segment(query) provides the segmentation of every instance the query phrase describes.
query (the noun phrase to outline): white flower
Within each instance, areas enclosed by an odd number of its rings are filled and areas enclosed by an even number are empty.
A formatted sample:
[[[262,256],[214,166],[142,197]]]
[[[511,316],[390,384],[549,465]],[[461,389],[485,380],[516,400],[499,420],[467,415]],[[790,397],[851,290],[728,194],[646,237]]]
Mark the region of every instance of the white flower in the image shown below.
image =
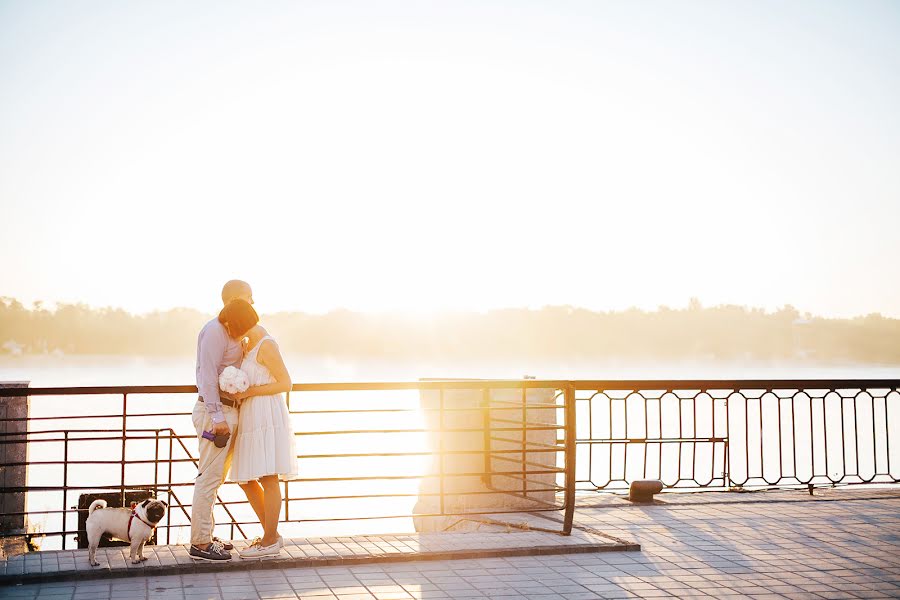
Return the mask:
[[[219,386],[221,390],[231,394],[240,393],[246,391],[249,386],[249,380],[245,372],[233,366],[227,366],[219,377]]]

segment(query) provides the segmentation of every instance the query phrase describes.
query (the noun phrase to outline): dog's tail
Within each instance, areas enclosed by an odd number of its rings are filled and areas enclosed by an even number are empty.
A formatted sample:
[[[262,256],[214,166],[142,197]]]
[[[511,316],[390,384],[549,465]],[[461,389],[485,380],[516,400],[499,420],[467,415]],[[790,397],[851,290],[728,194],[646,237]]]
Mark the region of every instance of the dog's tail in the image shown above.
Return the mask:
[[[90,504],[89,511],[89,517],[95,510],[99,509],[106,508],[108,503],[102,499],[97,499]]]

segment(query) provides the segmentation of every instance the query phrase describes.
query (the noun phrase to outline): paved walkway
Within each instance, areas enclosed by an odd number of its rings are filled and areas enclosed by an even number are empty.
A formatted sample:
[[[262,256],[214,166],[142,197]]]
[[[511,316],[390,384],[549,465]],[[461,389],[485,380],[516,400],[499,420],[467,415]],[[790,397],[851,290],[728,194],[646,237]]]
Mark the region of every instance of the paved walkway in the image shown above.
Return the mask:
[[[771,598],[900,598],[900,490],[830,490],[814,498],[803,492],[662,495],[663,503],[647,506],[626,505],[620,500],[583,499],[576,514],[579,526],[641,543],[642,551],[370,564],[347,567],[296,568],[25,585],[0,589],[0,598],[112,599],[139,598],[162,600],[305,598],[317,600],[477,598],[578,599],[597,598],[711,598],[734,597]]]
[[[221,563],[195,561],[188,555],[189,545],[169,545],[145,546],[143,551],[146,561],[134,566],[130,560],[128,547],[120,546],[97,549],[98,566],[90,566],[88,549],[38,552],[17,555],[0,562],[0,584],[129,577],[138,574],[156,575],[189,574],[254,569],[258,570],[299,567],[350,566],[379,562],[391,562],[421,560],[464,559],[630,550],[639,550],[639,546],[621,541],[591,530],[576,530],[569,536],[540,531],[527,531],[491,526],[488,531],[473,533],[433,533],[322,538],[287,539],[279,555],[263,559],[245,560],[235,556],[231,562]],[[248,545],[247,541],[235,541],[236,550],[242,550]],[[545,526],[552,525],[544,521],[539,524]]]

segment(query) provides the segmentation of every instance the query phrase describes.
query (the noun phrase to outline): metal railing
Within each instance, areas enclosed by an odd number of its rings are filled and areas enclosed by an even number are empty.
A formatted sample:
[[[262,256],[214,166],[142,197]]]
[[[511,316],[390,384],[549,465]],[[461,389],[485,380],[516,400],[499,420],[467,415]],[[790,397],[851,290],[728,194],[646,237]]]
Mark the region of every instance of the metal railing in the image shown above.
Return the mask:
[[[445,381],[295,384],[287,398],[298,442],[299,479],[283,482],[283,523],[297,523],[414,518],[416,526],[449,527],[455,524],[447,517],[474,518],[478,515],[564,511],[561,534],[571,533],[575,488],[574,390],[564,382],[493,381]],[[190,526],[190,499],[196,467],[197,436],[190,419],[197,392],[196,386],[118,386],[108,387],[0,388],[0,397],[29,397],[31,416],[0,419],[0,468],[26,467],[29,480],[5,487],[4,493],[29,495],[28,506],[18,511],[0,510],[0,518],[26,517],[31,522],[45,520],[40,536],[60,538],[63,549],[77,530],[78,507],[70,506],[81,493],[117,491],[123,503],[127,493],[143,489],[167,500],[170,508],[160,529],[161,539],[171,543],[173,531]],[[250,505],[235,484],[226,483],[220,490],[217,505],[227,519],[217,519],[217,527],[227,527],[231,538],[249,536],[246,529],[256,518],[242,519]],[[24,460],[11,460],[10,448],[26,445],[29,456]],[[531,396],[549,385],[542,402]],[[354,508],[346,513],[327,510],[336,506]],[[0,536],[21,535],[21,531],[4,531]],[[44,403],[56,403],[45,410],[37,410]]]
[[[576,489],[618,491],[637,479],[660,478],[667,488],[714,489],[851,484],[891,484],[900,482],[900,380],[762,380],[444,381],[295,384],[288,398],[299,444],[300,479],[283,483],[285,524],[414,518],[417,528],[429,519],[563,510],[561,533],[571,533]],[[45,528],[41,535],[67,538],[76,533],[77,509],[69,507],[75,495],[84,492],[149,490],[168,499],[171,508],[161,529],[168,543],[174,531],[189,526],[197,438],[187,409],[193,406],[196,386],[132,386],[122,387],[0,389],[0,397],[31,397],[32,417],[0,419],[0,449],[26,443],[32,457],[17,461],[0,452],[0,468],[26,467],[32,472],[26,484],[5,487],[4,493],[56,494],[52,507],[0,512],[0,517],[56,518],[60,526]],[[218,506],[231,537],[247,536],[247,502],[233,484],[220,489]],[[90,401],[105,398],[111,409],[98,414]],[[58,404],[50,414],[35,410],[55,398]],[[33,474],[40,469],[55,469],[46,482]],[[57,454],[44,456],[40,446],[54,447]],[[358,467],[357,472],[342,472],[345,462]]]
[[[661,381],[576,381],[578,485],[580,489],[611,490],[626,488],[634,479],[661,479],[667,488],[719,489],[890,483],[900,482],[900,379],[839,380],[705,380]]]

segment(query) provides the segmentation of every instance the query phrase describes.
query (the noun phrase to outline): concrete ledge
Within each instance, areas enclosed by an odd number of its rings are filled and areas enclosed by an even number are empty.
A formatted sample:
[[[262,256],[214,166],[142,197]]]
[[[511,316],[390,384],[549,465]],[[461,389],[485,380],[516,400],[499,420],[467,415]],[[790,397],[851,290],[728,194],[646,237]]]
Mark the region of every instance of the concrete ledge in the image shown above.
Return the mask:
[[[144,551],[149,560],[141,565],[133,565],[127,561],[127,548],[118,547],[99,549],[97,555],[101,565],[93,568],[87,563],[87,550],[61,551],[47,551],[15,556],[4,561],[0,573],[0,585],[8,585],[115,578],[307,567],[352,566],[365,564],[570,554],[640,550],[639,544],[612,539],[598,531],[577,531],[568,537],[542,532],[482,533],[443,533],[286,540],[280,556],[262,559],[244,560],[237,557],[237,549],[246,546],[246,542],[237,542],[233,560],[224,564],[195,561],[189,558],[186,545],[146,547]]]

